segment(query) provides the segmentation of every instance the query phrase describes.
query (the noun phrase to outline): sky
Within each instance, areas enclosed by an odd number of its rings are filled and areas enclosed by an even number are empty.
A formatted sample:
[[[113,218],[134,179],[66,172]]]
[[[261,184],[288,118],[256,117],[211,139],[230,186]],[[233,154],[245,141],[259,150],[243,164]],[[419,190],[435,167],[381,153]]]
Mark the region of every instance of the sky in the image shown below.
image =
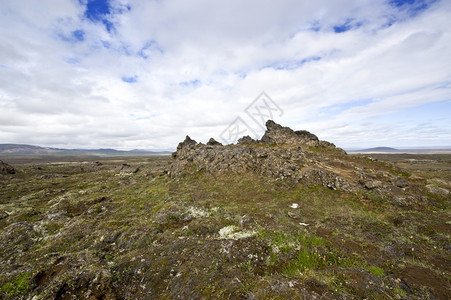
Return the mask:
[[[166,150],[173,149],[188,135],[197,141],[206,143],[210,137],[225,143],[234,143],[238,134],[260,138],[264,131],[263,123],[268,118],[297,130],[307,130],[343,148],[364,148],[380,146],[400,147],[428,147],[451,146],[451,0],[314,0],[234,0],[222,1],[198,0],[0,0],[0,143],[19,143],[62,148],[98,148]]]

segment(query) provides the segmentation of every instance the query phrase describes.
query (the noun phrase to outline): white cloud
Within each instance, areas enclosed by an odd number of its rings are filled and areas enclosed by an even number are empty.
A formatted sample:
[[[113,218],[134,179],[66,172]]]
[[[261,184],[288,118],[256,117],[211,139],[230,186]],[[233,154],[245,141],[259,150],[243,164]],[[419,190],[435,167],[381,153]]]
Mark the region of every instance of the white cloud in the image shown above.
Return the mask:
[[[410,145],[448,144],[451,136],[451,120],[437,121],[434,116],[438,111],[430,110],[421,120],[427,127],[419,125],[415,119],[404,119],[402,125],[388,116],[429,104],[437,109],[450,109],[451,57],[451,5],[449,1],[439,1],[414,15],[407,7],[393,8],[384,1],[232,1],[214,2],[203,0],[181,1],[137,1],[115,0],[111,2],[112,14],[106,17],[115,29],[108,31],[103,23],[89,20],[85,15],[85,3],[74,0],[32,2],[34,1],[2,1],[0,8],[0,143],[12,142],[64,147],[113,147],[121,149],[142,148],[173,148],[187,134],[204,143],[210,136],[218,138],[223,129],[238,116],[244,116],[243,110],[264,90],[284,109],[285,114],[275,121],[301,129],[307,129],[342,146],[394,145],[404,141]],[[339,33],[334,32],[334,26],[351,30]]]

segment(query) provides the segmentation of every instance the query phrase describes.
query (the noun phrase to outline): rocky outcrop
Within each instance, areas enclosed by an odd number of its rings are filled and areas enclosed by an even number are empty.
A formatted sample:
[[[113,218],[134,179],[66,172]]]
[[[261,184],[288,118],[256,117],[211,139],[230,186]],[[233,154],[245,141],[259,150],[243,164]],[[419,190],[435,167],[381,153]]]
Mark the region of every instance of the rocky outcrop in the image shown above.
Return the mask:
[[[0,160],[0,174],[5,175],[11,174],[15,174],[15,169],[11,166],[4,162]]]
[[[338,157],[344,156],[345,152],[330,143],[321,141],[313,134],[307,131],[294,131],[290,128],[281,126],[270,119],[266,124],[267,129],[261,140],[257,141],[248,136],[243,137],[239,140],[237,145],[228,145],[224,146],[212,139],[205,145],[194,141],[189,136],[177,146],[177,151],[172,154],[174,160],[169,169],[169,175],[176,176],[188,170],[193,166],[198,170],[204,170],[214,173],[223,173],[230,172],[239,173],[252,172],[265,177],[287,179],[297,182],[308,184],[321,184],[332,189],[342,188],[351,189],[351,184],[337,172],[330,168],[319,166],[323,157],[315,152],[319,149],[331,153]]]
[[[186,147],[193,146],[197,144],[197,142],[189,137],[190,136],[186,136],[185,140],[182,142],[178,144],[177,149],[178,150],[180,150]]]
[[[407,180],[387,171],[386,166],[382,164],[378,166],[373,162],[355,159],[346,155],[345,151],[326,141],[320,141],[317,136],[307,131],[295,131],[269,120],[266,124],[267,129],[263,136],[260,140],[255,140],[248,136],[242,137],[235,145],[223,145],[212,139],[206,144],[198,143],[187,136],[185,140],[178,145],[177,151],[172,154],[173,160],[167,171],[171,177],[176,177],[185,173],[204,171],[214,174],[224,174],[228,173],[241,174],[252,173],[267,178],[287,180],[295,184],[312,185],[321,185],[333,190],[337,189],[352,192],[361,191],[362,193],[371,192],[374,199],[381,198],[387,199],[399,206],[408,206],[418,198]],[[434,190],[433,192],[443,194],[442,190]]]
[[[266,123],[267,130],[259,142],[266,145],[274,145],[287,147],[293,146],[303,150],[307,150],[310,148],[316,148],[334,150],[342,152],[343,154],[347,153],[342,149],[337,147],[332,143],[325,141],[320,141],[317,136],[305,130],[294,131],[288,127],[284,127],[278,124],[271,120],[268,120]]]

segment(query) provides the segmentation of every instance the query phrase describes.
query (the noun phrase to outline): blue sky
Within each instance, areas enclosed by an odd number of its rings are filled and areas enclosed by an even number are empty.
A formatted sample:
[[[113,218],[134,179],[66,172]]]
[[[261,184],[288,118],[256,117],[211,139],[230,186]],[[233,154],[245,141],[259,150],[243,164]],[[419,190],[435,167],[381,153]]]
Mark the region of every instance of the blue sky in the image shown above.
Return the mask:
[[[18,0],[12,1],[0,0],[0,143],[23,143],[66,148],[172,149],[188,134],[196,140],[205,142],[211,137],[218,139],[231,122],[238,118],[259,135],[263,133],[259,125],[245,113],[246,109],[264,90],[284,112],[273,116],[275,121],[295,129],[306,129],[344,148],[363,148],[376,146],[417,147],[451,146],[451,0],[341,0],[331,1],[267,0],[231,1],[181,0],[164,1],[152,0]]]

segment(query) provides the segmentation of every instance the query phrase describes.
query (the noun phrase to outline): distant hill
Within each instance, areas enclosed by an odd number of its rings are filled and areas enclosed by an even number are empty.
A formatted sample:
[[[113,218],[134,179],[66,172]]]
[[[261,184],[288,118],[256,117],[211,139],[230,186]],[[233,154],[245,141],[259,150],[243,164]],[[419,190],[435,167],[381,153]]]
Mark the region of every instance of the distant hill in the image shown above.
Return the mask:
[[[388,147],[373,147],[375,148],[371,148],[360,150],[357,151],[359,152],[398,152],[399,150],[394,148]]]
[[[23,144],[0,144],[0,154],[11,155],[35,155],[50,154],[54,154],[61,150],[57,149]]]
[[[362,154],[368,153],[368,154],[372,153],[374,154],[378,153],[383,154],[401,154],[405,153],[410,154],[451,154],[451,147],[443,146],[445,147],[417,148],[403,148],[399,149],[388,147],[377,147],[359,150],[351,149],[347,150],[348,153],[353,154],[351,153],[357,154],[361,153]]]
[[[45,147],[36,146],[32,145],[20,144],[0,144],[0,155],[62,155],[60,156],[69,155],[82,155],[105,156],[135,155],[167,154],[172,153],[169,151],[159,151],[139,150],[123,151],[112,149],[64,149]]]

